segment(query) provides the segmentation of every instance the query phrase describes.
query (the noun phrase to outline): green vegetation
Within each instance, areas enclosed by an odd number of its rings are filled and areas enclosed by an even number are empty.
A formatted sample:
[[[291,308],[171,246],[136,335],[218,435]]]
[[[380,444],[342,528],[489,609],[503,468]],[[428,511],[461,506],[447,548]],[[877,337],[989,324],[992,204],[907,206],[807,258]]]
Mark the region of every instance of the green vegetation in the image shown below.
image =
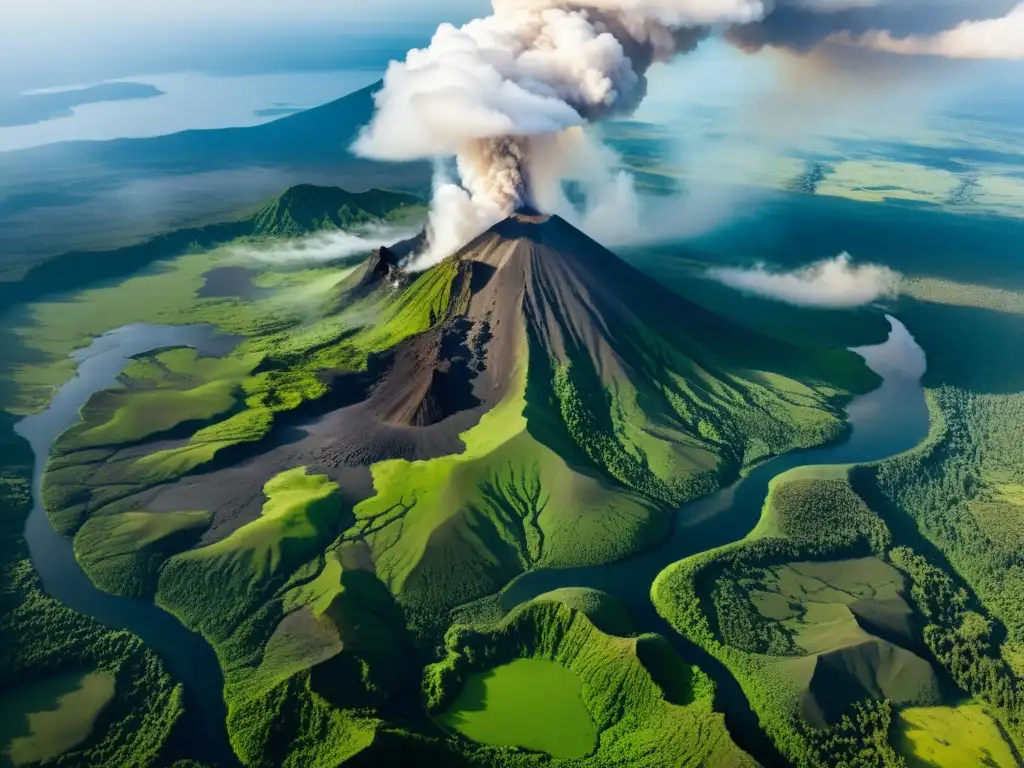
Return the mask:
[[[992,768],[1015,768],[1018,764],[1011,750],[1003,738],[995,721],[987,715],[983,707],[975,704],[964,704],[954,707],[938,707],[908,708],[899,713],[897,723],[897,749],[906,759],[908,768],[957,768],[970,765],[988,766]]]
[[[525,371],[521,368],[510,377],[515,384],[506,399],[482,417],[479,424],[461,435],[466,452],[425,462],[387,461],[372,466],[376,495],[355,506],[356,526],[345,536],[365,538],[374,550],[377,575],[400,599],[418,625],[420,616],[436,617],[439,609],[446,609],[496,591],[518,573],[534,565],[560,566],[615,560],[663,536],[669,522],[663,510],[634,493],[593,476],[574,471],[570,463],[535,436],[527,418]],[[466,532],[465,536],[440,535],[455,528]],[[437,618],[428,618],[424,623],[429,627]]]
[[[0,283],[0,307],[38,300],[45,295],[77,290],[99,281],[123,278],[151,264],[199,251],[209,251],[242,238],[293,237],[320,231],[405,221],[421,216],[425,211],[422,201],[410,195],[377,189],[355,194],[337,188],[301,185],[289,189],[248,216],[238,220],[172,231],[126,247],[99,251],[75,251],[56,256],[33,267],[18,282]]]
[[[597,744],[596,728],[581,700],[582,682],[578,676],[556,662],[537,659],[518,659],[490,670],[469,674],[462,692],[449,709],[437,717],[439,721],[470,739],[487,744],[516,746],[549,754],[556,758],[581,758],[592,752]]]
[[[307,475],[304,466],[277,475],[264,486],[266,501],[260,518],[243,526],[218,542],[174,556],[164,566],[160,573],[157,602],[176,614],[189,626],[216,640],[230,636],[236,626],[247,619],[299,566],[313,558],[334,538],[333,528],[339,505],[335,484],[322,475]]]
[[[628,609],[622,601],[606,593],[594,589],[568,587],[552,591],[539,596],[536,600],[557,601],[586,616],[603,633],[625,637],[634,634],[635,626]]]
[[[425,211],[422,201],[413,195],[376,189],[361,193],[351,193],[339,188],[308,185],[293,186],[251,216],[252,230],[249,234],[267,237],[294,237],[318,231],[349,230],[363,226],[422,215]]]
[[[455,749],[471,763],[537,764],[549,757],[444,738],[415,702],[410,685],[425,673],[427,708],[435,717],[452,705],[472,675],[522,659],[559,663],[581,682],[582,705],[597,733],[572,752],[593,765],[748,764],[711,708],[714,686],[657,635],[637,636],[629,613],[608,595],[563,589],[485,627],[449,629],[449,610],[495,593],[530,568],[601,564],[628,556],[663,540],[677,504],[710,492],[742,470],[779,453],[836,439],[843,434],[840,406],[876,380],[859,359],[842,350],[813,351],[749,332],[665,292],[557,219],[525,238],[500,235],[407,281],[373,281],[375,263],[356,270],[263,271],[256,279],[270,294],[254,300],[197,296],[208,268],[232,264],[231,249],[167,261],[112,288],[90,289],[66,301],[31,304],[13,314],[17,334],[9,407],[34,410],[70,369],[64,357],[93,334],[127,322],[208,322],[244,338],[228,356],[211,360],[184,348],[154,351],[130,362],[115,388],[92,396],[76,425],[58,440],[43,481],[47,512],[58,531],[75,536],[77,558],[97,585],[116,594],[151,597],[212,643],[224,671],[230,743],[246,766],[331,766],[420,745],[428,752]],[[373,494],[338,487],[351,459],[301,451],[316,471],[272,461],[290,448],[267,439],[250,485],[226,509],[162,512],[173,482],[255,452],[255,444],[296,422],[371,390],[371,407],[424,373],[426,399],[462,364],[481,384],[465,402],[492,397],[478,417],[458,402],[459,429],[423,431],[425,449],[411,438],[420,423],[376,412],[382,437],[366,454],[404,456],[370,464]],[[785,503],[788,513],[766,517],[786,544],[764,546],[782,565],[847,547],[846,560],[883,549],[887,531],[836,482],[810,484],[817,496]],[[319,216],[300,190],[260,213],[261,235],[328,229],[359,218],[345,198]],[[826,539],[811,533],[822,503],[835,508]],[[463,450],[438,457],[431,434],[461,439]],[[259,516],[246,500],[262,483],[266,499]],[[796,638],[803,615],[774,620]],[[804,673],[778,668],[769,674],[792,680]],[[139,298],[108,308],[130,287]],[[213,474],[188,480],[200,488]]]
[[[559,602],[538,599],[513,611],[500,625],[491,630],[478,630],[454,625],[445,636],[446,659],[427,668],[423,685],[428,709],[435,713],[448,712],[464,694],[467,681],[477,674],[523,658],[560,664],[582,682],[582,702],[598,731],[597,750],[573,764],[651,766],[687,764],[714,766],[752,765],[752,761],[731,742],[721,716],[711,711],[713,687],[700,670],[687,667],[672,653],[672,666],[685,672],[688,679],[684,698],[670,700],[641,659],[637,649],[646,641],[614,637],[600,632],[583,614]],[[522,752],[498,755],[482,750],[479,755],[509,766],[543,765],[546,756]],[[583,750],[582,720],[575,745]],[[535,699],[524,706],[538,707]],[[547,675],[553,674],[550,667],[543,667]],[[574,683],[566,676],[564,684]]]
[[[1024,478],[1024,448],[1019,437],[1019,425],[1024,417],[1024,395],[976,395],[949,387],[928,393],[933,425],[927,441],[914,451],[870,467],[855,475],[858,490],[882,510],[909,515],[929,541],[936,545],[993,614],[1007,627],[1011,644],[1024,646],[1024,607],[1019,599],[1024,589],[1024,557],[1020,546],[1019,529],[1024,517],[1024,506],[1019,505],[1018,488]]]
[[[27,553],[22,531],[30,508],[29,482],[32,458],[27,445],[12,432],[13,418],[0,412],[0,570],[0,698],[4,715],[0,729],[0,752],[15,762],[31,761],[63,749],[58,765],[147,765],[173,749],[172,735],[182,713],[181,694],[157,657],[129,633],[112,631],[70,610],[43,593]]]
[[[913,650],[920,644],[901,573],[882,561],[891,546],[891,532],[851,489],[843,468],[805,468],[773,478],[759,525],[744,541],[684,560],[660,574],[651,592],[658,611],[679,631],[724,663],[740,684],[768,734],[787,758],[799,766],[831,766],[838,755],[847,754],[853,765],[899,765],[889,742],[891,722],[887,703],[880,707],[871,700],[890,700],[902,703],[937,703],[939,684],[928,662]]]
[[[372,466],[375,495],[355,505],[356,526],[345,536],[368,541],[378,575],[408,611],[417,632],[437,632],[438,614],[498,590],[511,578],[528,568],[590,565],[620,559],[657,542],[667,533],[671,508],[708,493],[742,469],[781,452],[834,440],[844,432],[838,409],[852,388],[874,384],[873,374],[847,352],[819,354],[761,338],[671,296],[563,222],[552,220],[532,231],[497,228],[466,251],[434,268],[401,293],[374,328],[359,332],[344,344],[371,352],[463,315],[480,323],[498,322],[474,310],[487,300],[486,288],[473,295],[471,272],[494,268],[508,274],[505,293],[521,291],[530,311],[519,309],[518,299],[503,297],[515,312],[505,320],[502,364],[511,385],[502,400],[461,436],[465,451],[425,461],[387,460]],[[574,292],[586,288],[599,297],[596,309],[579,307]],[[611,299],[603,292],[604,281],[614,281],[624,294]],[[535,284],[558,286],[534,296]],[[590,339],[586,345],[558,339]],[[573,262],[586,252],[585,266]],[[532,283],[522,276],[533,270]]]
[[[82,410],[82,421],[61,438],[61,451],[67,451],[109,445],[132,444],[164,434],[188,423],[208,423],[232,410],[237,405],[241,382],[259,360],[254,354],[223,358],[199,358],[194,349],[181,348],[138,359],[119,377],[124,388],[96,393]]]
[[[253,350],[265,353],[281,342],[273,335],[308,320],[310,307],[323,302],[327,293],[346,273],[343,269],[291,271],[284,283],[271,299],[251,303],[233,297],[197,297],[207,272],[217,267],[238,264],[237,246],[271,245],[275,238],[320,231],[327,221],[343,227],[346,220],[362,224],[392,222],[418,216],[423,210],[416,199],[404,194],[373,190],[355,196],[340,189],[302,186],[287,191],[246,220],[194,230],[182,230],[136,246],[109,252],[75,253],[48,261],[7,290],[11,295],[0,304],[7,308],[0,321],[0,361],[7,372],[0,383],[0,406],[19,413],[34,412],[47,401],[52,390],[71,376],[75,363],[67,355],[108,330],[132,323],[212,323],[228,333],[271,338]],[[43,300],[42,296],[72,290],[77,294]],[[264,267],[271,275],[283,268]],[[105,287],[101,281],[117,279]]]
[[[152,596],[156,592],[159,570],[168,557],[193,546],[211,522],[212,516],[206,512],[181,512],[175,513],[128,512],[93,517],[86,521],[74,538],[76,558],[90,579],[100,588],[113,594],[138,597]]]
[[[34,684],[29,684],[0,695],[0,705],[5,715],[0,727],[0,745],[6,745],[5,755],[8,763],[16,767],[51,760],[82,744],[92,734],[97,718],[114,697],[115,677],[109,672],[71,671],[46,678]]]

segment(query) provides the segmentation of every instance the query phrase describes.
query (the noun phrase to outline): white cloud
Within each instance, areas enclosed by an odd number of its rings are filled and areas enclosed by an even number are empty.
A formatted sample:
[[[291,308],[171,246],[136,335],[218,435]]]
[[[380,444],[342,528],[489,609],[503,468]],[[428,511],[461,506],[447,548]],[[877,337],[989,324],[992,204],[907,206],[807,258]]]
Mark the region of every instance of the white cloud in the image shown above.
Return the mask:
[[[729,268],[716,268],[708,271],[710,276],[728,286],[747,292],[800,306],[846,308],[864,305],[882,298],[892,298],[897,294],[899,275],[887,267],[871,264],[854,265],[846,252],[834,258],[820,261],[791,272],[774,272],[761,263],[751,269]]]
[[[364,230],[357,233],[341,231],[329,232],[278,242],[237,246],[232,249],[232,254],[243,259],[277,263],[313,264],[337,260],[368,253],[378,247],[388,246],[417,234],[416,230],[381,227]]]
[[[957,59],[989,59],[1024,60],[1024,2],[1002,18],[965,22],[954,28],[932,36],[918,36],[896,37],[887,31],[875,31],[859,36],[852,36],[845,33],[832,38],[835,42],[903,55],[931,55]]]

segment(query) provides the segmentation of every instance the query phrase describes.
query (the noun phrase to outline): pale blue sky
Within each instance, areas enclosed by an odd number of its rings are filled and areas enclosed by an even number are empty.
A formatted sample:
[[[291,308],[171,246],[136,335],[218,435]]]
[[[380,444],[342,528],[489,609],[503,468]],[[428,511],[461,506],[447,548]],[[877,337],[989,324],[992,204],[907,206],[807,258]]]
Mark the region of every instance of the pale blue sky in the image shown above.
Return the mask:
[[[222,74],[259,74],[293,71],[319,71],[360,68],[382,71],[389,59],[402,56],[409,46],[425,44],[438,21],[461,22],[490,10],[490,0],[32,0],[28,2],[0,0],[0,97],[28,89],[73,85],[109,79],[188,71]],[[761,87],[773,74],[764,57],[748,57],[724,46],[711,44],[665,71],[655,72],[646,113],[671,112],[672,104],[690,97],[702,101]],[[925,88],[946,90],[952,81],[943,76],[932,78]],[[1002,101],[1007,89],[986,87],[983,93]],[[1008,82],[1020,82],[1021,65],[1013,65]],[[991,74],[974,78],[972,85],[995,83]],[[984,66],[988,72],[1000,65]]]
[[[368,45],[400,50],[410,42],[426,40],[437,23],[444,20],[461,22],[489,7],[487,0],[201,0],[32,0],[25,2],[0,0],[0,93],[134,75],[194,69],[224,71],[272,71],[280,69],[324,69],[344,67]],[[364,40],[356,45],[349,40],[354,34]]]

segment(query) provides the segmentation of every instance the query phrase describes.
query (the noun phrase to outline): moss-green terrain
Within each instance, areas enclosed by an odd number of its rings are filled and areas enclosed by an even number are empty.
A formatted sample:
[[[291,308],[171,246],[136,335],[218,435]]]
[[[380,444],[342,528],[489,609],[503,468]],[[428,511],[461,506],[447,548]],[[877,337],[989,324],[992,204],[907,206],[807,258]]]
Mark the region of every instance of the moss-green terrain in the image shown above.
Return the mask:
[[[999,729],[998,724],[986,713],[985,708],[971,702],[956,706],[908,708],[899,714],[897,725],[897,749],[905,757],[908,768],[956,768],[969,765],[988,766],[992,768],[1016,768],[1018,762]]]
[[[182,690],[169,676],[160,660],[137,639],[127,633],[108,630],[93,620],[80,616],[45,594],[29,559],[22,531],[31,506],[29,491],[32,458],[27,445],[12,432],[13,418],[0,413],[0,615],[0,751],[0,764],[28,765],[59,758],[62,765],[146,765],[175,752],[175,729],[183,713]]]
[[[851,489],[840,468],[801,469],[773,479],[758,527],[743,541],[683,561],[661,573],[651,592],[656,607],[675,629],[693,640],[725,664],[741,685],[765,729],[785,756],[796,765],[827,765],[834,755],[822,746],[846,729],[855,749],[869,749],[878,761],[892,758],[887,712],[870,709],[859,715],[857,709],[865,700],[924,705],[941,701],[938,681],[929,661],[919,654],[920,636],[904,575],[883,560],[892,540],[888,529]]]
[[[859,357],[840,348],[817,346],[809,334],[794,342],[727,320],[663,288],[560,220],[509,219],[429,271],[405,276],[387,248],[356,265],[240,264],[238,244],[272,248],[274,238],[416,217],[414,200],[297,190],[261,210],[245,240],[162,259],[118,281],[15,307],[5,317],[3,406],[13,412],[37,411],[75,366],[66,356],[106,330],[130,323],[208,323],[235,337],[232,351],[215,358],[181,347],[140,354],[125,367],[115,387],[93,395],[54,447],[44,480],[47,514],[59,532],[74,537],[76,558],[96,585],[112,594],[153,599],[210,642],[224,671],[230,745],[245,766],[379,765],[415,761],[445,765],[753,765],[730,737],[710,677],[659,634],[641,634],[625,605],[595,590],[558,589],[503,616],[493,597],[515,577],[532,569],[594,566],[627,558],[664,542],[679,506],[715,491],[773,456],[842,439],[844,403],[879,382]],[[799,765],[825,765],[828,757],[863,750],[873,761],[900,760],[893,742],[899,708],[943,702],[937,662],[911,561],[892,556],[895,535],[853,489],[846,468],[783,477],[774,485],[759,526],[744,542],[682,563],[661,577],[653,595],[669,625],[736,678],[778,750]],[[242,289],[215,296],[204,290],[213,270],[242,266],[250,271]],[[1003,475],[986,504],[1012,506],[1024,481]],[[996,526],[1006,510],[975,506],[977,516]],[[549,710],[529,702],[531,692],[550,688]],[[857,336],[853,320],[835,333]]]
[[[4,714],[3,724],[0,728],[0,745],[5,745],[4,756],[8,765],[19,766],[29,765],[51,760],[79,746],[92,734],[97,719],[115,695],[115,677],[110,673],[85,670],[51,676],[37,683],[16,689],[4,695],[0,700]]]
[[[390,255],[375,255],[361,266],[302,267],[265,264],[247,278],[260,289],[255,298],[201,295],[210,271],[238,263],[234,246],[193,253],[155,264],[115,285],[17,308],[6,319],[14,334],[6,407],[38,409],[74,364],[65,357],[93,335],[130,322],[210,323],[239,338],[229,355],[211,359],[186,348],[155,350],[128,363],[115,388],[96,393],[81,410],[81,421],[58,439],[43,482],[47,512],[58,531],[75,537],[76,558],[96,585],[117,595],[153,598],[211,641],[225,671],[229,737],[245,764],[327,765],[359,755],[387,754],[424,737],[437,750],[465,751],[424,719],[408,688],[448,627],[447,611],[500,590],[514,576],[534,567],[603,564],[656,544],[668,533],[673,507],[711,491],[769,456],[841,437],[843,401],[876,381],[855,356],[762,338],[672,296],[558,219],[532,225],[513,220],[423,274],[385,281]],[[655,670],[678,742],[660,753],[714,755],[717,765],[745,761],[711,709],[707,683],[686,692],[693,672],[654,636],[627,640],[606,664]],[[263,238],[395,219],[399,214],[365,206],[357,217],[340,204],[315,216],[307,198],[295,191],[258,215]],[[583,698],[599,735],[601,759],[640,759],[660,737],[646,725],[642,739],[626,726],[583,675]],[[592,593],[549,596],[594,633],[635,631],[627,611]],[[318,413],[354,421],[334,427],[339,461],[326,461],[315,431],[279,438]],[[393,730],[394,718],[421,723],[406,736]],[[364,477],[341,470],[363,466]],[[415,212],[405,199],[396,211]]]
[[[447,723],[481,742],[494,743],[498,733],[492,721],[475,722],[468,733],[458,710],[468,707],[483,674],[511,674],[517,659],[560,665],[557,673],[549,666],[533,667],[539,675],[557,675],[564,696],[551,703],[575,708],[574,700],[567,698],[579,680],[581,700],[592,723],[584,721],[577,710],[572,715],[576,733],[563,739],[558,749],[573,749],[574,754],[555,754],[552,749],[551,722],[546,724],[523,712],[519,732],[534,741],[523,745],[564,758],[577,758],[573,765],[678,765],[738,766],[753,765],[753,761],[732,743],[720,714],[711,711],[714,686],[699,669],[689,667],[667,647],[663,653],[649,653],[645,648],[665,643],[659,636],[620,637],[599,631],[585,614],[561,601],[541,598],[517,609],[496,626],[482,631],[455,625],[444,638],[448,656],[425,671],[424,686],[427,707]],[[514,684],[498,694],[518,699],[517,706],[507,699],[498,704],[509,716],[534,705],[523,699],[522,689]],[[509,757],[508,765],[533,765],[547,762],[543,755],[524,752]],[[594,744],[589,727],[596,727],[597,739]],[[661,656],[661,664],[650,663],[655,656]],[[485,747],[477,747],[482,756],[488,753]]]
[[[581,698],[582,682],[573,672],[555,662],[536,659],[518,659],[503,665],[469,675],[459,696],[446,711],[438,715],[438,721],[474,741],[498,746],[507,745],[549,754],[553,757],[565,759],[581,758],[593,751],[597,743],[596,728]],[[544,696],[537,697],[538,691],[544,691]]]

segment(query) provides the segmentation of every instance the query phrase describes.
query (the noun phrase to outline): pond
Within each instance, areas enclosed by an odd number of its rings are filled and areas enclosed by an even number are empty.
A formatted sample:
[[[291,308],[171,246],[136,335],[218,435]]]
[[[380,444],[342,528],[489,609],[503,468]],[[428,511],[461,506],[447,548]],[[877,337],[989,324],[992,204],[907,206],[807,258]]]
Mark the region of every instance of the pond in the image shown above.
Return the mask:
[[[573,671],[555,662],[541,659],[526,658],[470,675],[462,692],[449,710],[438,718],[442,723],[474,741],[501,746],[516,746],[549,754],[553,757],[567,759],[584,757],[593,751],[597,744],[597,729],[582,699],[582,681]]]

